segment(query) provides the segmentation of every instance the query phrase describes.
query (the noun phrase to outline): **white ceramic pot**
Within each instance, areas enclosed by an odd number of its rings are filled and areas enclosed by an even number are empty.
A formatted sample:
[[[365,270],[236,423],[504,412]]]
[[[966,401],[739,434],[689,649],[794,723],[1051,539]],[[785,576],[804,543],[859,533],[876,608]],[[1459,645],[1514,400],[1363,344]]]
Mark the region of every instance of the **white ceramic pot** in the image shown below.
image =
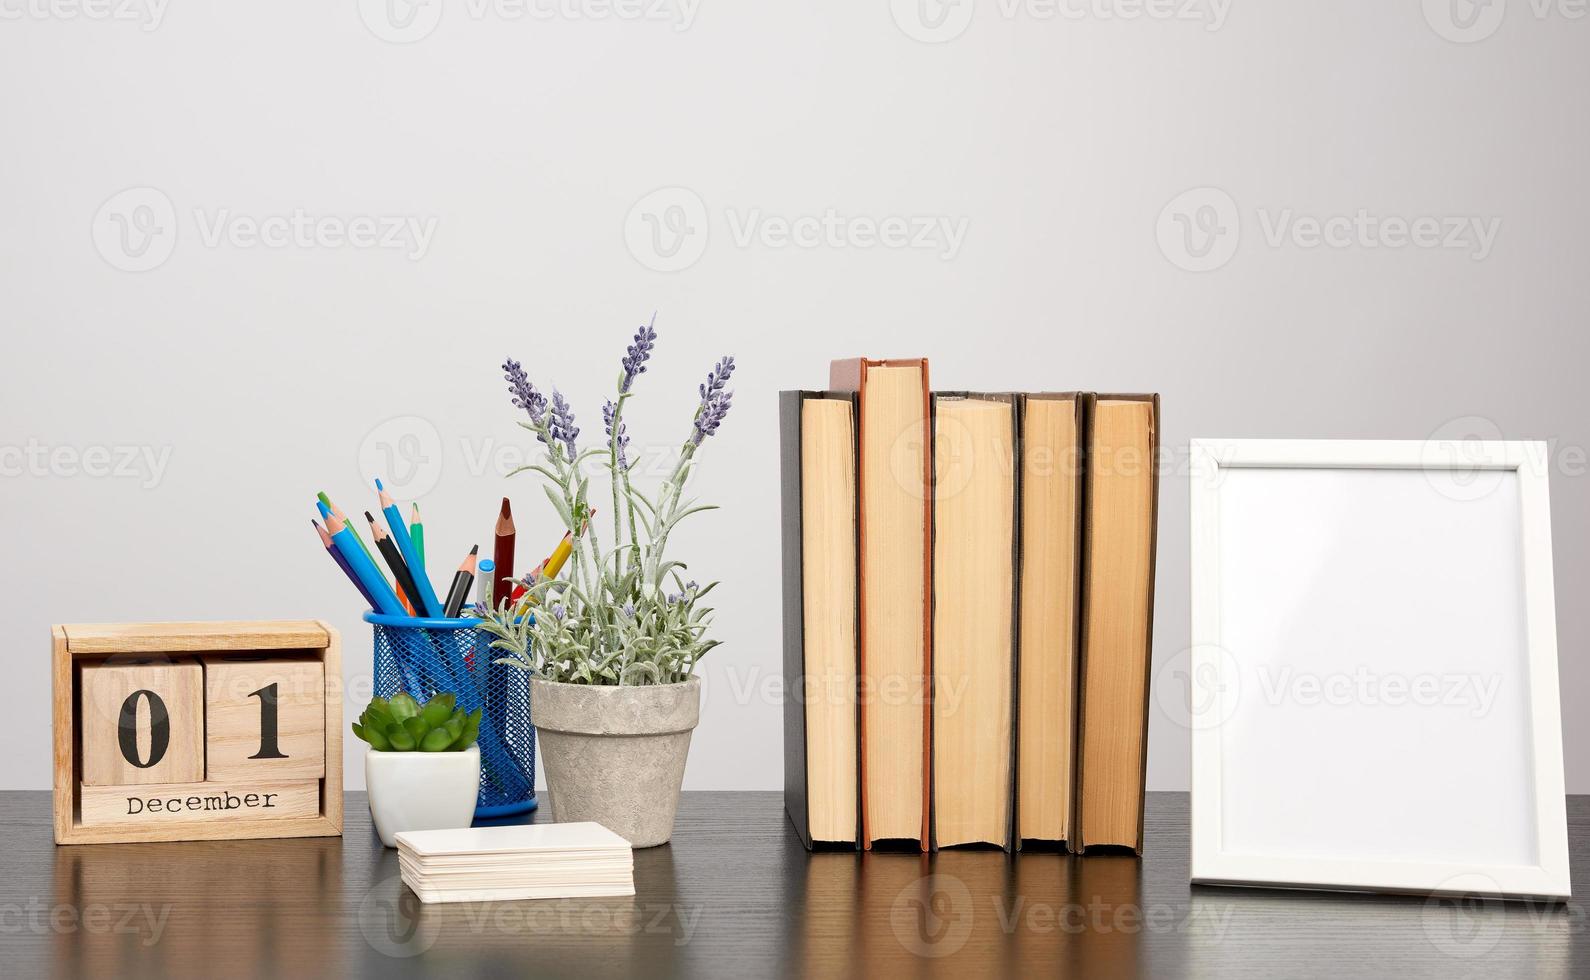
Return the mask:
[[[472,824],[480,783],[480,761],[478,744],[460,752],[397,752],[367,751],[365,763],[366,785],[371,812],[377,832],[386,847],[396,847],[395,834],[407,831],[467,828]]]

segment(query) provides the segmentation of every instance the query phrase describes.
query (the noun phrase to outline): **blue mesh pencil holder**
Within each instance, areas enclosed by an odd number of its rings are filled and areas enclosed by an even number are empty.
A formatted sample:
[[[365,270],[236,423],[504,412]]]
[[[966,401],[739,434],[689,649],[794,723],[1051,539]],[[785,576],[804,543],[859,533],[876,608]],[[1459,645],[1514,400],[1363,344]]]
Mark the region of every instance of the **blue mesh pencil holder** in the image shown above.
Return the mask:
[[[403,691],[422,703],[436,693],[454,692],[459,706],[467,710],[483,709],[479,737],[481,779],[475,818],[497,818],[525,813],[535,808],[535,738],[530,716],[528,673],[514,666],[492,662],[502,655],[489,647],[491,636],[475,626],[479,620],[414,618],[366,612],[364,618],[374,630],[374,684],[376,696],[389,697]]]

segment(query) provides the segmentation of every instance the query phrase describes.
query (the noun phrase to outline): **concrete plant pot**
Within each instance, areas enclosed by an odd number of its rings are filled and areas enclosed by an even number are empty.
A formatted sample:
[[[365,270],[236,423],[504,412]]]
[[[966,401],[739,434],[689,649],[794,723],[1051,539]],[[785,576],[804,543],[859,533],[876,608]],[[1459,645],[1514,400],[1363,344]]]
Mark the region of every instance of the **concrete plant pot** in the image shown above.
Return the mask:
[[[538,733],[554,822],[596,821],[640,848],[665,844],[671,837],[691,736],[699,720],[700,682],[696,676],[678,684],[646,686],[600,686],[556,683],[533,677],[530,682],[531,716]]]

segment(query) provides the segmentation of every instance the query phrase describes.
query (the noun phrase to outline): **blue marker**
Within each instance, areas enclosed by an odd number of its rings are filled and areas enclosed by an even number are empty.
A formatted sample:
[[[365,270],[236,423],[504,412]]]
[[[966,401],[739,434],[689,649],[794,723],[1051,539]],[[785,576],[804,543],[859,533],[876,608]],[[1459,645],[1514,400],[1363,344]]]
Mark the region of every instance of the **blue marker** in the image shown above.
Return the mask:
[[[481,559],[478,564],[477,589],[477,600],[480,604],[488,609],[494,609],[493,585],[495,565],[491,559]]]

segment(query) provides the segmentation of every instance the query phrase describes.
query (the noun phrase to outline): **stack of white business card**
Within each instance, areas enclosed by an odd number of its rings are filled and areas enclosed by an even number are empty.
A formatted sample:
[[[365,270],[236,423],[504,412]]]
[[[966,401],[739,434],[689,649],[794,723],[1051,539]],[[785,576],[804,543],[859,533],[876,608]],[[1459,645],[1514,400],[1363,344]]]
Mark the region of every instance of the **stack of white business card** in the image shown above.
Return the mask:
[[[595,822],[402,832],[396,835],[402,880],[425,903],[585,897],[626,896],[634,895],[632,850],[627,840]]]

